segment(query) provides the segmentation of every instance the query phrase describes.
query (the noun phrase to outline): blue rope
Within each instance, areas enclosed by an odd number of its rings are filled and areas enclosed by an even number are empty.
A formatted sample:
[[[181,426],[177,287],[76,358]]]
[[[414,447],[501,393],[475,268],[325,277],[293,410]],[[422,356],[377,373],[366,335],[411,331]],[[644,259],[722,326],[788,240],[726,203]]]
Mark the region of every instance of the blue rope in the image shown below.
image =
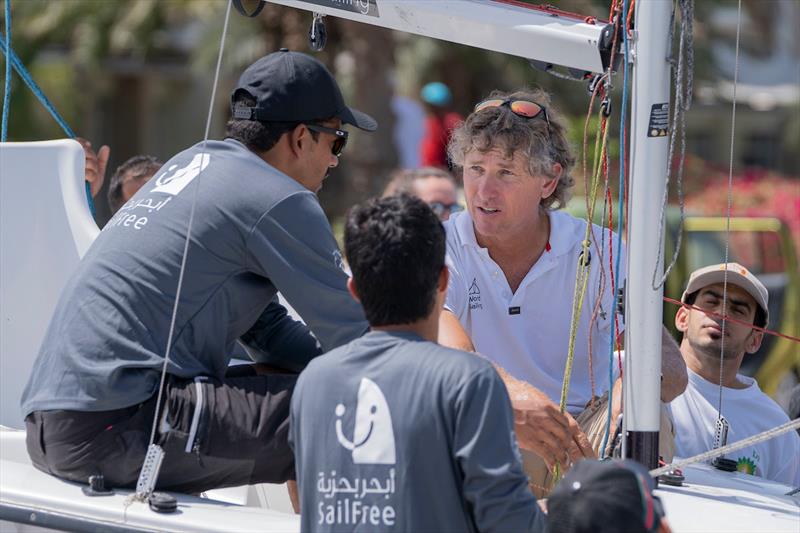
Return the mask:
[[[7,138],[8,120],[10,104],[11,82],[11,63],[6,56],[5,63],[4,96],[3,100],[2,117],[2,122],[0,126],[0,142],[6,142]],[[4,49],[10,49],[11,29],[11,19],[10,0],[5,0],[4,8],[5,20],[5,26]]]
[[[76,136],[74,132],[64,120],[24,66],[19,58],[10,46],[9,39],[9,31],[7,31],[4,39],[0,40],[0,50],[6,56],[7,73],[8,71],[9,59],[11,65],[42,104],[48,111],[69,138],[75,138]],[[92,216],[96,216],[95,206],[91,194],[90,184],[87,182],[85,185],[87,200]],[[4,99],[4,108],[3,112],[4,118],[7,113],[8,105]],[[6,0],[6,8],[9,9],[9,4],[10,0]],[[7,24],[9,30],[11,26]],[[9,76],[6,83],[8,85]]]
[[[620,110],[620,163],[618,211],[617,236],[617,253],[615,261],[615,280],[614,287],[619,291],[620,263],[622,240],[623,203],[625,179],[625,160],[626,156],[625,143],[625,126],[628,89],[629,48],[627,30],[624,25],[627,18],[628,5],[627,0],[623,0],[621,19],[623,26],[624,63],[623,70],[623,89]],[[609,382],[607,412],[607,421],[604,436],[600,450],[604,455],[610,434],[612,411],[614,377],[613,379],[614,357],[614,347],[615,335],[611,334],[609,342]],[[611,318],[614,325],[617,313],[616,294],[614,294],[614,304]]]

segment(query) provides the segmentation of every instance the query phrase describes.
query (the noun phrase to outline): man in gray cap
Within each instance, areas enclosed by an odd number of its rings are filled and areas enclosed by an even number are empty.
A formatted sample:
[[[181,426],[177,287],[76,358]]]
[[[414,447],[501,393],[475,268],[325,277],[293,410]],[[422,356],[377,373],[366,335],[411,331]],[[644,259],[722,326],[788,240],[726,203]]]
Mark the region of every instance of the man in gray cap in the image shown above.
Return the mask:
[[[282,482],[294,477],[293,454],[287,443],[289,402],[297,374],[313,357],[359,337],[368,328],[360,305],[348,294],[340,251],[315,194],[342,153],[348,137],[344,123],[372,132],[378,126],[372,118],[346,106],[336,81],[320,62],[304,54],[281,50],[258,60],[244,71],[232,95],[232,118],[227,124],[226,140],[202,142],[174,156],[109,221],[62,292],[22,399],[29,453],[36,468],[66,479],[85,483],[90,475],[103,475],[108,485],[129,488],[136,483],[155,420],[155,441],[166,450],[157,488],[197,493],[215,487],[264,482]],[[233,378],[228,371],[229,358],[238,339],[255,362],[281,371],[258,376],[250,369]],[[309,326],[292,320],[276,298],[279,290]],[[157,404],[165,359],[167,374],[159,410]]]
[[[727,425],[727,443],[733,443],[787,422],[789,418],[774,401],[761,391],[754,379],[738,373],[745,355],[755,353],[761,345],[763,332],[752,327],[765,328],[769,321],[767,288],[749,270],[737,263],[724,263],[704,267],[692,273],[682,297],[684,304],[677,312],[675,322],[677,329],[683,333],[680,349],[687,366],[689,381],[685,392],[670,403],[669,408],[675,424],[676,457],[687,458],[714,448],[715,430],[719,418]],[[792,432],[734,452],[727,459],[735,461],[737,470],[796,486],[800,483],[800,436]],[[722,405],[718,404],[722,393]]]

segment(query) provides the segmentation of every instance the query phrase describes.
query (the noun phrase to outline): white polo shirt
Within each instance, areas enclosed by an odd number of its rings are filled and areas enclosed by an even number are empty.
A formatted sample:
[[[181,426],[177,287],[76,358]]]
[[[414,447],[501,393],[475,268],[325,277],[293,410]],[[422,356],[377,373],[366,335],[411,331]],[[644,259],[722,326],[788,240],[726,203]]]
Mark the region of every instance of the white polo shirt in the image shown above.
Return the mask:
[[[548,248],[536,262],[513,294],[501,269],[491,258],[487,249],[478,246],[469,212],[453,214],[445,224],[447,235],[447,264],[451,273],[445,307],[456,315],[469,334],[478,352],[493,360],[515,377],[526,381],[545,393],[555,402],[559,402],[568,349],[572,303],[578,262],[587,222],[560,211],[549,211],[551,229]],[[589,280],[577,332],[573,369],[569,389],[567,410],[572,414],[581,412],[592,397],[592,374],[596,396],[608,390],[609,340],[613,332],[612,314],[614,302],[611,286],[608,251],[609,231],[593,225],[592,237],[599,244],[604,239],[604,257],[597,257],[595,246],[591,247]],[[589,327],[592,313],[599,299],[600,305],[591,335],[592,369],[590,374],[589,341]],[[620,286],[624,280],[625,255],[620,260]],[[616,234],[611,233],[616,266]],[[601,264],[605,275],[605,286],[601,292]],[[618,317],[621,332],[623,327],[622,316]]]

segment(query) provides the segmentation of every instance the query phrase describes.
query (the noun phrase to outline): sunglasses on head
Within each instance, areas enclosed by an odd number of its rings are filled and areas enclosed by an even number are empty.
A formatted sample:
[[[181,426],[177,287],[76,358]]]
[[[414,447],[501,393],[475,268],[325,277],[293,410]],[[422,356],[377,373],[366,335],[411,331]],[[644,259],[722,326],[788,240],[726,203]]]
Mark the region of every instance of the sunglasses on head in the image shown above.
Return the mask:
[[[334,156],[340,157],[347,143],[348,137],[348,132],[343,130],[338,129],[311,123],[306,123],[305,126],[310,130],[319,133],[327,133],[335,136],[336,138],[331,147],[331,151]]]
[[[542,115],[547,124],[549,133],[550,128],[550,124],[546,108],[534,102],[525,100],[503,99],[488,99],[477,104],[474,109],[474,112],[479,112],[485,109],[493,107],[508,107],[512,112],[518,116],[531,119]]]

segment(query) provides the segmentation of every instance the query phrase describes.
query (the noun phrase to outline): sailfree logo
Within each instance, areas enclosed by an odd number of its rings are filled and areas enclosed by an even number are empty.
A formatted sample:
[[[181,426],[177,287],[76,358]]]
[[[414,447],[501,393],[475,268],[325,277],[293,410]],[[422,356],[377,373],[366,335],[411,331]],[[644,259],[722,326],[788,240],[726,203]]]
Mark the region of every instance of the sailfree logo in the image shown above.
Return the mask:
[[[353,440],[348,439],[344,434],[342,418],[346,411],[344,404],[340,403],[335,407],[337,441],[346,449],[351,451],[354,464],[396,464],[395,443],[391,415],[387,402],[381,390],[376,383],[367,378],[362,378],[358,393]]]
[[[168,169],[157,177],[155,181],[156,187],[150,192],[157,193],[166,193],[172,195],[177,195],[207,167],[210,161],[210,154],[206,153],[201,153],[195,155],[189,164],[181,168],[176,164],[171,165]]]
[[[396,449],[391,414],[385,397],[378,385],[368,378],[362,378],[359,384],[352,440],[344,433],[343,418],[349,409],[342,403],[337,404],[334,410],[336,416],[335,425],[337,442],[351,453],[353,464],[370,465],[367,469],[352,469],[347,465],[338,473],[334,470],[318,473],[317,491],[319,499],[317,503],[317,524],[322,525],[353,526],[360,525],[383,528],[395,526],[397,516],[393,498],[396,492]]]

